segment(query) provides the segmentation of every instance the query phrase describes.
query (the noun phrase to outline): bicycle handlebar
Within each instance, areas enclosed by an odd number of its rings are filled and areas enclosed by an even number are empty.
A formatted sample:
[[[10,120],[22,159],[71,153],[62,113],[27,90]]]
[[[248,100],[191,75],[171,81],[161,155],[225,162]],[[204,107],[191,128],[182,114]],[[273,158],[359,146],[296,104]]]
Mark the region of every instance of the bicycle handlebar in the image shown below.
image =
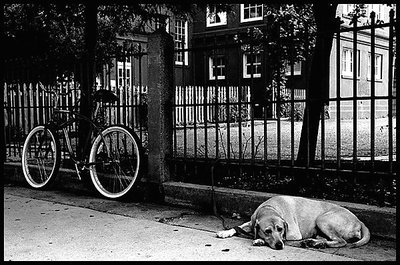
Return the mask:
[[[118,97],[112,92],[108,90],[102,89],[98,89],[100,90],[96,90],[93,94],[93,100],[97,103],[113,103],[118,101]],[[52,94],[54,95],[52,99],[54,103],[54,109],[58,109],[59,102],[60,96],[66,96],[70,94],[75,91],[72,89],[66,88],[67,92],[61,92],[61,88],[51,89],[46,88],[42,83],[42,82],[38,81],[39,84],[42,90],[47,93]]]

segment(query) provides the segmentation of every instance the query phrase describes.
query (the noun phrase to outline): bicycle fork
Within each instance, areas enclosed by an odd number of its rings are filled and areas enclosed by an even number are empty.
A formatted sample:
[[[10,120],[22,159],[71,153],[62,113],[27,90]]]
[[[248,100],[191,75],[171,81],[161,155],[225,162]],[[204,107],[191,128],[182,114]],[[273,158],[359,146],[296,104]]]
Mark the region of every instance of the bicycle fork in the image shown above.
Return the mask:
[[[66,141],[68,152],[69,153],[72,160],[73,160],[75,169],[79,180],[80,180],[81,182],[82,178],[80,173],[86,168],[84,163],[80,163],[77,158],[73,155],[74,153],[72,147],[70,138],[66,127],[61,130],[63,130],[64,138]],[[82,164],[84,165],[81,165]]]

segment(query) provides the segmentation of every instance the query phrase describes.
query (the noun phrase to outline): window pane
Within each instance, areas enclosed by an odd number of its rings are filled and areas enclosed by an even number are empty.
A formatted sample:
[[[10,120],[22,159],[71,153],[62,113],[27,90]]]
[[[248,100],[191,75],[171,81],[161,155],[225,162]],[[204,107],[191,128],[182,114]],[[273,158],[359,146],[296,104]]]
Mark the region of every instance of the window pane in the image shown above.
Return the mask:
[[[258,16],[262,16],[262,6],[261,5],[257,7],[257,10]]]
[[[244,9],[244,18],[249,18],[250,14],[249,16],[249,9]]]
[[[249,4],[245,4],[242,6],[243,8],[241,12],[243,12],[243,19],[247,20],[248,19],[262,18],[262,4],[256,5],[258,4],[253,5]]]
[[[209,26],[225,25],[226,23],[226,12],[217,12],[217,10],[216,5],[209,5],[207,8],[206,21],[206,25]]]
[[[224,65],[220,65],[220,66],[219,70],[220,68],[219,74],[220,72],[219,76],[225,76],[225,66]]]
[[[225,78],[225,62],[224,57],[220,56],[211,56],[209,62],[210,60],[210,79],[216,79],[214,78],[223,79]]]

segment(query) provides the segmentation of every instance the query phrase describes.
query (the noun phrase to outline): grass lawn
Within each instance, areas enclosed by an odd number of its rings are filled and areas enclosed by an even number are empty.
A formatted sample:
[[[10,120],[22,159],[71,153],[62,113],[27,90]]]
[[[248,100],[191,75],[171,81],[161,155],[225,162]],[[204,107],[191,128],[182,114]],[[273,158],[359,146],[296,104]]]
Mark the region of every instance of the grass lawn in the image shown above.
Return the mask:
[[[267,159],[277,159],[278,151],[278,137],[280,134],[280,151],[282,159],[291,159],[292,153],[292,141],[294,146],[294,158],[296,158],[301,134],[302,122],[294,122],[293,127],[294,131],[292,140],[292,129],[291,122],[286,120],[281,120],[280,125],[280,133],[278,133],[278,121],[268,121],[265,127],[263,121],[256,121],[254,127],[254,135],[251,126],[243,126],[240,128],[236,125],[231,125],[229,130],[225,124],[221,125],[217,130],[216,127],[200,128],[187,128],[186,133],[186,157],[193,157],[196,149],[196,157],[204,157],[206,151],[205,130],[207,130],[207,157],[215,157],[217,150],[220,158],[226,158],[235,159],[239,158],[239,146],[242,146],[241,157],[251,160],[253,151],[256,159],[265,159],[264,152],[266,152]],[[375,159],[380,160],[388,160],[389,150],[389,141],[388,118],[375,119],[375,138],[374,142],[375,148]],[[371,155],[371,119],[359,119],[357,122],[357,157],[370,159]],[[340,154],[342,159],[351,159],[353,155],[353,120],[340,120],[340,142],[341,146]],[[337,120],[329,119],[325,121],[325,159],[330,160],[337,160]],[[176,139],[177,155],[184,155],[185,130],[177,129],[175,134]],[[321,159],[321,127],[320,125],[317,149],[317,159]],[[395,128],[392,129],[393,140],[393,153],[395,154],[396,148]],[[394,117],[393,121],[394,127],[396,122]],[[267,128],[264,134],[264,127]],[[242,136],[240,141],[239,134]],[[218,138],[218,147],[216,144]]]

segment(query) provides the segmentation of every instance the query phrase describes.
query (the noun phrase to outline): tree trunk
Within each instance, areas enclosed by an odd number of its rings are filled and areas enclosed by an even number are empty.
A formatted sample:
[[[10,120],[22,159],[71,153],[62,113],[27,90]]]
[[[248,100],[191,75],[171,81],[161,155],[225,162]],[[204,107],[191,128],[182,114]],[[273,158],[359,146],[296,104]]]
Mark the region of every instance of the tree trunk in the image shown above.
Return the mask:
[[[399,159],[400,155],[400,119],[400,94],[399,96],[400,90],[400,62],[398,58],[399,58],[400,50],[400,29],[400,19],[399,21],[400,13],[400,9],[397,5],[396,12],[396,16],[395,14],[396,19],[395,28],[396,35],[395,36],[396,39],[395,43],[396,47],[395,50],[396,54],[395,59],[395,77],[394,75],[395,81],[394,92],[395,98],[395,105],[396,113],[395,111],[396,118],[396,122],[395,126],[396,130],[396,156],[395,171],[399,172],[400,170],[400,163]]]
[[[308,91],[308,95],[303,122],[297,161],[298,165],[307,165],[311,163],[315,160],[316,147],[318,138],[319,125],[321,114],[324,115],[324,105],[329,101],[329,68],[330,56],[333,40],[334,33],[337,26],[336,21],[336,12],[337,4],[319,3],[315,3],[313,9],[317,28],[316,37],[316,44],[312,59],[311,70],[308,77],[309,81]]]
[[[2,171],[4,172],[4,163],[6,159],[5,138],[5,126],[4,115],[0,120],[0,159],[2,167]],[[4,77],[5,79],[4,71],[0,71],[2,72],[0,73],[2,82],[0,91],[1,105],[0,110],[4,110],[4,89],[5,82]],[[0,33],[1,39],[5,40],[4,17],[4,13],[3,11],[1,15],[0,13],[0,20],[1,26]],[[1,62],[1,69],[5,69],[5,64],[3,58],[4,53],[2,53],[0,58]],[[1,4],[0,5],[1,9],[4,10],[4,3],[3,3]]]
[[[92,99],[92,95],[95,79],[95,52],[97,37],[97,5],[90,2],[85,6],[85,17],[86,21],[85,32],[85,42],[86,54],[82,63],[83,69],[81,79],[81,90],[80,113],[81,114],[88,117],[91,117],[93,104]],[[78,128],[79,142],[77,150],[77,154],[81,159],[84,155],[84,149],[91,134],[91,129],[90,124],[84,121],[81,121]]]

